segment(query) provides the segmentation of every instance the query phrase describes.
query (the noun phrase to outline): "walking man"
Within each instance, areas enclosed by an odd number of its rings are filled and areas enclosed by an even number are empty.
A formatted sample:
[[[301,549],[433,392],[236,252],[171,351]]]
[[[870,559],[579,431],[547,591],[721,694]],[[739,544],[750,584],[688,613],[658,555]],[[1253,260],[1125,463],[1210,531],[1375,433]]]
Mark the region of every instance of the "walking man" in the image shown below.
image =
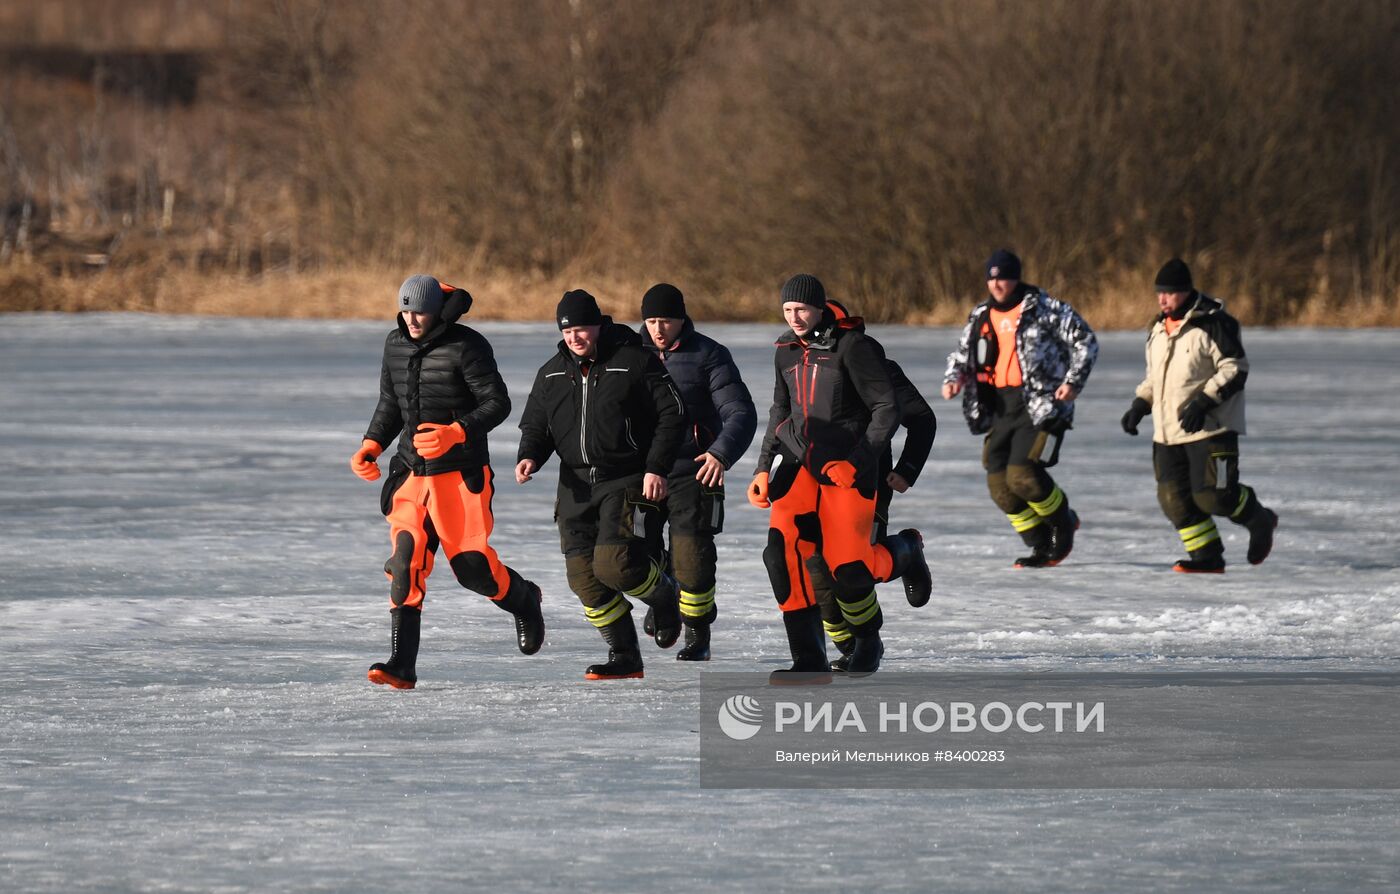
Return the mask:
[[[488,432],[506,419],[511,406],[489,343],[478,332],[457,322],[471,308],[471,295],[423,274],[408,277],[398,290],[398,326],[387,336],[382,359],[379,401],[361,446],[350,461],[354,473],[371,482],[381,477],[376,458],[398,436],[399,445],[381,494],[381,507],[389,521],[392,554],[383,568],[390,581],[391,655],[387,662],[373,664],[367,675],[372,682],[400,689],[414,689],[424,595],[439,545],[460,585],[483,595],[515,617],[518,648],[527,655],[539,651],[545,634],[540,589],[503,564],[488,541],[493,528],[492,504],[494,475],[489,463]]]
[[[668,476],[667,495],[657,511],[645,514],[646,534],[652,556],[669,555],[671,568],[680,590],[679,605],[686,641],[676,656],[678,660],[704,661],[710,658],[710,627],[717,617],[715,536],[722,531],[724,512],[724,475],[749,447],[756,430],[756,411],[751,397],[727,348],[696,330],[687,313],[682,292],[672,284],[660,283],[646,291],[641,306],[643,344],[661,360],[682,398],[687,416],[681,447]],[[648,609],[644,630],[655,633],[654,609]],[[665,529],[669,524],[669,551],[666,547]]]
[[[637,334],[602,314],[593,296],[580,289],[564,294],[555,314],[562,336],[557,353],[538,370],[520,425],[522,433],[515,472],[517,483],[529,482],[553,453],[561,457],[556,514],[569,584],[583,603],[585,614],[609,646],[608,661],[587,667],[586,679],[641,678],[644,668],[628,596],[644,601],[655,610],[657,645],[669,649],[679,637],[681,625],[676,582],[649,556],[638,515],[655,510],[667,495],[667,478],[675,462],[682,435],[683,406],[666,370],[654,354],[642,348]]]
[[[982,458],[991,497],[1032,552],[1014,562],[1016,567],[1047,567],[1059,564],[1070,554],[1079,521],[1065,494],[1046,470],[1057,463],[1063,437],[1072,424],[1075,399],[1082,390],[1097,358],[1097,340],[1090,326],[1066,303],[1052,298],[1045,290],[1021,280],[1021,260],[1009,251],[999,249],[985,264],[989,297],[973,308],[955,351],[948,357],[941,396],[948,400],[962,393],[964,416],[973,434],[986,434]]]
[[[1248,367],[1238,322],[1225,311],[1222,302],[1194,289],[1188,265],[1174,257],[1162,267],[1154,282],[1160,311],[1152,326],[1146,345],[1147,376],[1137,387],[1135,397],[1121,424],[1126,434],[1137,435],[1139,422],[1150,413],[1153,424],[1153,462],[1161,509],[1176,528],[1190,557],[1176,562],[1173,570],[1185,573],[1224,573],[1224,546],[1213,516],[1223,516],[1249,530],[1248,563],[1261,564],[1271,551],[1278,515],[1261,504],[1253,490],[1239,481],[1239,437],[1245,434],[1245,385]]]

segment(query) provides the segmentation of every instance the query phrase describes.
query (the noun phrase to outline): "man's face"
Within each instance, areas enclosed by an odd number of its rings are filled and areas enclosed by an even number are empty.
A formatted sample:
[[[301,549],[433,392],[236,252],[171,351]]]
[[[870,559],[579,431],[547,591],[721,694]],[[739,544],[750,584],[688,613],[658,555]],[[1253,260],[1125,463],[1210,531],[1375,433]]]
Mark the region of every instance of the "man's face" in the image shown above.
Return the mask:
[[[685,320],[676,318],[652,317],[644,321],[648,332],[656,347],[664,350],[668,349],[674,344],[682,329]]]
[[[987,286],[990,294],[997,303],[1004,302],[1009,295],[1011,295],[1019,284],[1019,280],[1013,279],[1005,279],[998,278],[987,280]]]
[[[1186,303],[1190,295],[1190,291],[1180,292],[1173,292],[1157,291],[1157,298],[1159,307],[1163,314],[1172,315],[1181,309]]]
[[[783,307],[784,319],[798,337],[803,337],[813,330],[820,322],[823,314],[822,308],[800,302],[784,302]]]
[[[417,340],[421,339],[433,325],[437,315],[420,313],[411,311],[402,311],[401,316],[412,339]]]
[[[597,340],[601,329],[601,325],[592,325],[590,326],[574,326],[563,329],[562,334],[565,345],[577,357],[589,357],[595,352]]]

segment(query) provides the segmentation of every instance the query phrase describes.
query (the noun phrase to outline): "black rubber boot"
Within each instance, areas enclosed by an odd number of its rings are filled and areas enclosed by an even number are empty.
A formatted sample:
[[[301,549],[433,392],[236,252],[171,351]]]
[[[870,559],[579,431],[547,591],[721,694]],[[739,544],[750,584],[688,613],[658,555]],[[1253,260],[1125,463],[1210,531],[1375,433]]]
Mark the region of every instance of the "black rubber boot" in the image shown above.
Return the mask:
[[[702,619],[692,620],[688,619],[684,621],[685,633],[685,645],[677,652],[676,659],[683,661],[710,661],[710,650],[711,638],[710,634],[711,624],[709,620]]]
[[[416,684],[415,664],[419,647],[421,626],[421,610],[407,607],[399,607],[391,610],[391,655],[387,662],[373,664],[368,672],[368,680],[379,685],[387,685],[397,689],[414,689]]]
[[[893,562],[892,577],[902,579],[907,600],[912,607],[922,607],[928,603],[932,590],[931,575],[924,555],[922,535],[915,529],[906,529],[884,540],[883,544],[890,553]]]
[[[833,673],[846,673],[848,669],[850,658],[855,648],[855,637],[850,637],[840,641],[832,641],[839,653],[838,657],[830,661],[830,668]]]
[[[609,656],[606,662],[589,666],[585,672],[585,679],[594,680],[643,678],[643,666],[636,629],[630,611],[622,617],[598,630],[609,647]]]
[[[656,631],[655,612],[651,606],[648,606],[644,617],[643,626],[643,632],[650,637],[654,637]]]
[[[1246,524],[1250,534],[1247,559],[1251,565],[1261,564],[1270,554],[1273,544],[1274,531],[1278,524],[1278,515],[1266,507],[1260,506]]]
[[[542,592],[535,583],[524,579],[513,569],[509,569],[511,584],[506,596],[496,604],[514,616],[518,648],[523,654],[532,655],[540,651],[545,635],[545,627],[542,611]]]
[[[1058,565],[1069,556],[1073,548],[1075,535],[1080,525],[1079,517],[1068,505],[1067,501],[1047,521],[1051,527],[1051,540],[1050,551],[1052,558],[1050,565]]]
[[[1181,573],[1206,574],[1219,574],[1224,573],[1226,567],[1223,544],[1217,540],[1209,544],[1205,548],[1188,552],[1190,558],[1177,561],[1173,567],[1174,571]]]
[[[1030,568],[1049,567],[1054,564],[1053,539],[1051,528],[1047,523],[1042,523],[1020,534],[1026,544],[1031,547],[1031,553],[1016,560],[1013,566],[1019,568]]]
[[[661,571],[658,581],[651,593],[642,600],[649,606],[647,617],[652,619],[654,626],[652,635],[657,646],[664,649],[672,647],[680,637],[682,627],[679,606],[679,587],[673,577]]]
[[[846,673],[851,676],[867,676],[877,671],[884,652],[882,640],[877,632],[866,636],[853,637],[854,646],[847,663]]]
[[[824,684],[831,681],[830,666],[827,661],[825,651],[825,636],[821,621],[820,610],[815,606],[783,613],[783,621],[794,665],[786,671],[774,671],[770,676],[770,684],[781,685]]]

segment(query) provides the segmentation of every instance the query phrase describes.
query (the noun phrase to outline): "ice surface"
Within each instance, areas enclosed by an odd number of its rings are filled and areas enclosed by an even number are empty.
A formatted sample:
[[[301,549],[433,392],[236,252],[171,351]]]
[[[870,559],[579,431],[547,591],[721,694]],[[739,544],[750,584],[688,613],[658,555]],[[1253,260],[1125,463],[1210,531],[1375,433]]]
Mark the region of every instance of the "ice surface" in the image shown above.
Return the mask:
[[[227,320],[124,315],[0,315],[0,439],[9,466],[0,482],[0,635],[9,681],[0,709],[0,890],[507,891],[812,890],[1395,890],[1400,874],[1400,798],[1385,792],[725,792],[697,788],[697,673],[648,645],[645,681],[586,684],[581,670],[605,651],[565,585],[552,517],[554,465],[525,488],[509,480],[526,388],[558,337],[549,325],[484,324],[510,387],[516,413],[491,439],[497,480],[495,544],[507,561],[545,588],[549,638],[537,657],[515,652],[509,617],[454,584],[441,565],[430,584],[417,691],[396,693],[369,685],[363,671],[387,653],[386,528],[377,511],[378,488],[353,477],[347,464],[374,406],[384,324]],[[1219,579],[1170,574],[1181,545],[1156,506],[1148,436],[1124,437],[1116,425],[1142,372],[1141,333],[1108,334],[1056,474],[1084,520],[1073,558],[1053,571],[1013,571],[1019,543],[986,495],[978,451],[954,404],[933,400],[942,423],[932,459],[917,487],[894,502],[894,523],[923,529],[936,584],[931,606],[916,611],[885,587],[887,669],[1347,669],[1400,671],[1396,447],[1400,426],[1400,332],[1250,331],[1249,427],[1242,475],[1282,517],[1274,556],[1257,569],[1244,563],[1242,530],[1222,523],[1231,570]],[[760,558],[766,518],[742,499],[754,453],[731,476],[712,670],[765,671],[786,664],[786,646]],[[873,331],[932,399],[954,331],[879,326]],[[762,410],[770,393],[772,325],[703,327],[732,347]]]

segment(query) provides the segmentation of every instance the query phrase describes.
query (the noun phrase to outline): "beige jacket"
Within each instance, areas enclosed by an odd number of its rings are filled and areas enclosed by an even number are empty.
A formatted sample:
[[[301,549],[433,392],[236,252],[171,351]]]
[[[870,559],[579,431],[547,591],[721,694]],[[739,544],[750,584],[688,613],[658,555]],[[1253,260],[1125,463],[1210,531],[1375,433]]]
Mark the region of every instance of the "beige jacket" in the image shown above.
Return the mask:
[[[1245,434],[1245,406],[1243,389],[1248,370],[1238,322],[1224,311],[1222,302],[1198,292],[1196,300],[1174,335],[1168,335],[1162,316],[1155,321],[1146,344],[1147,377],[1137,386],[1136,396],[1152,404],[1153,441],[1169,445],[1184,444],[1209,438],[1227,432]],[[1185,433],[1178,418],[1181,408],[1191,399],[1201,393],[1218,405],[1208,412],[1203,430],[1195,433]]]

